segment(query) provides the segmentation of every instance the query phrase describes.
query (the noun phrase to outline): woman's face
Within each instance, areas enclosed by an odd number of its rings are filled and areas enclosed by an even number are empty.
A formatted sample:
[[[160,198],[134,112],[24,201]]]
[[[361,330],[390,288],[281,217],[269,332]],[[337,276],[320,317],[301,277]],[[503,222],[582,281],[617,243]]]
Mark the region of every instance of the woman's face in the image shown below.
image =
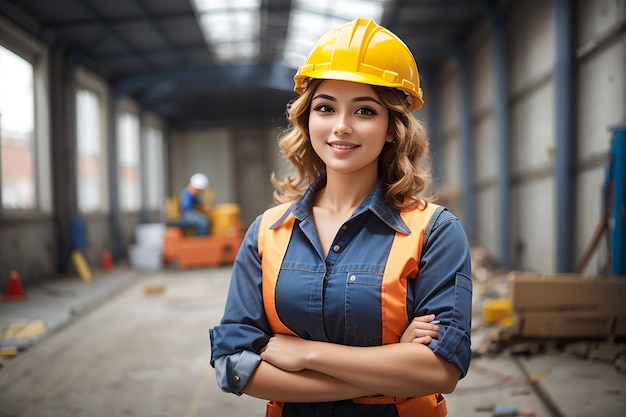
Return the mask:
[[[325,80],[318,87],[313,95],[309,118],[309,131],[312,147],[325,164],[328,173],[335,172],[345,174],[364,172],[372,172],[378,175],[378,158],[385,142],[393,139],[388,136],[389,117],[387,108],[382,104],[371,86],[364,84],[345,81]]]

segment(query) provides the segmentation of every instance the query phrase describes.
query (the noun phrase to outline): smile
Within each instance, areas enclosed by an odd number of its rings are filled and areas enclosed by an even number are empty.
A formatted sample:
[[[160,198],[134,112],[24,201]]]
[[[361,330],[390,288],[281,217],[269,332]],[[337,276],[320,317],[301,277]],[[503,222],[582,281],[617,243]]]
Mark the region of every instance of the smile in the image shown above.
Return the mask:
[[[342,150],[353,149],[358,147],[358,145],[347,145],[333,144],[329,144],[331,147]]]

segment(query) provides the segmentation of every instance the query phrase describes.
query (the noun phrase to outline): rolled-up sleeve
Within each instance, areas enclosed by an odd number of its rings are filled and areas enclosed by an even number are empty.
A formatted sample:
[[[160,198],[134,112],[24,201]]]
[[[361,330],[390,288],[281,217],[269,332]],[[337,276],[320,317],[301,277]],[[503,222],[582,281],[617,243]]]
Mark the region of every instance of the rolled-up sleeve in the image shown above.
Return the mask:
[[[462,226],[458,219],[446,210],[435,213],[431,226],[425,235],[418,275],[413,285],[414,306],[413,317],[435,313],[436,319],[440,321],[438,338],[433,340],[428,346],[447,361],[456,365],[461,370],[461,378],[465,376],[469,368],[472,354],[471,349],[472,288],[471,275],[471,261],[468,241]]]
[[[242,352],[227,356],[221,356],[214,360],[215,373],[218,385],[222,391],[238,395],[242,395],[243,388],[261,360],[259,355],[255,353],[247,351]]]
[[[218,384],[222,390],[240,395],[241,391],[256,368],[260,360],[258,353],[268,342],[270,333],[264,311],[261,286],[262,282],[261,263],[258,253],[258,229],[260,221],[259,216],[247,231],[234,264],[224,314],[219,325],[209,329],[209,336],[211,347],[211,364],[214,368]]]

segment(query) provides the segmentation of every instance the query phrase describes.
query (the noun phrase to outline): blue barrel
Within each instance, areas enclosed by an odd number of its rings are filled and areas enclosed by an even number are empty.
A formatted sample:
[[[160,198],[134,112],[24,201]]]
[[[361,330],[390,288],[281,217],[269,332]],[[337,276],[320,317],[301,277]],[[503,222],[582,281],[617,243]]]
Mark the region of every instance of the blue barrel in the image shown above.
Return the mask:
[[[71,230],[72,248],[78,250],[83,254],[86,252],[87,242],[86,222],[83,217],[77,216],[79,217],[75,217],[72,223]]]

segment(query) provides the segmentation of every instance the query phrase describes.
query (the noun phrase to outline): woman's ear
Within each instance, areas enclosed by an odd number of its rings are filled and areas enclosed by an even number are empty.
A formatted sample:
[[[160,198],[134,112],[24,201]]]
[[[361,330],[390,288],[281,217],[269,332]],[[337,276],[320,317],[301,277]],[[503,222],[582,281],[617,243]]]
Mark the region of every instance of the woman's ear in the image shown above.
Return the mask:
[[[396,143],[396,139],[391,136],[388,136],[386,139],[386,144],[392,145]]]

